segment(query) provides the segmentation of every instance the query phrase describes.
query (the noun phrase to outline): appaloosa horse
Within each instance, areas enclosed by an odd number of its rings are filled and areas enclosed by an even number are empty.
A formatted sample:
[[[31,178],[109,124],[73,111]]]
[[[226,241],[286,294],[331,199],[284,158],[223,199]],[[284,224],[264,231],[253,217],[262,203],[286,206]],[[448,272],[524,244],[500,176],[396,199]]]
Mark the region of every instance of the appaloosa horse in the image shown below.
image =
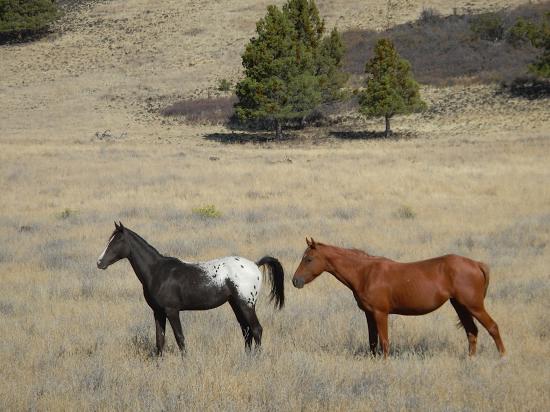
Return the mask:
[[[122,258],[127,258],[142,285],[145,299],[154,312],[156,328],[156,340],[157,352],[160,356],[164,347],[166,318],[170,321],[179,349],[185,351],[184,337],[179,317],[179,310],[208,310],[229,302],[241,327],[245,343],[245,349],[250,350],[253,338],[257,347],[261,345],[262,328],[256,316],[255,307],[262,282],[262,274],[258,267],[268,266],[271,280],[271,299],[275,301],[275,307],[281,309],[284,304],[284,273],[280,262],[273,257],[265,256],[256,263],[244,258],[235,256],[225,257],[205,262],[193,263],[185,262],[173,257],[163,256],[135,232],[115,222],[115,229],[109,239],[107,246],[98,259],[97,268],[104,269]]]
[[[494,340],[501,355],[506,353],[497,325],[484,308],[484,302],[489,282],[489,268],[484,263],[455,255],[448,255],[411,263],[399,263],[383,257],[371,256],[362,251],[354,249],[346,249],[315,242],[306,238],[307,248],[292,280],[294,287],[301,288],[325,271],[330,273],[352,290],[358,305],[366,314],[371,352],[375,354],[379,336],[385,358],[389,351],[388,328],[388,314],[413,315],[422,315],[434,311],[450,299],[466,332],[469,343],[469,352],[471,356],[475,354],[478,330],[472,318],[476,318],[487,330]]]

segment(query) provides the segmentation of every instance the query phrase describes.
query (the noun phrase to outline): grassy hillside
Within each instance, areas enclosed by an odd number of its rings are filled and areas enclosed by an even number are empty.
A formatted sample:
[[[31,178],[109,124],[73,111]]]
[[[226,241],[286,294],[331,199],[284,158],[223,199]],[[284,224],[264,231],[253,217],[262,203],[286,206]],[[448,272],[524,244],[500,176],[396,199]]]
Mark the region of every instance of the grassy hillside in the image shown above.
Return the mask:
[[[0,394],[5,409],[72,410],[76,409],[191,410],[543,410],[550,401],[550,323],[548,312],[550,240],[550,168],[550,113],[547,100],[525,100],[501,94],[495,85],[467,82],[445,87],[423,86],[423,93],[431,108],[425,114],[395,118],[395,128],[403,138],[392,140],[376,139],[382,122],[363,120],[350,110],[341,110],[337,124],[300,131],[296,140],[262,144],[223,144],[232,133],[220,125],[189,123],[159,115],[158,109],[183,98],[214,96],[219,78],[236,79],[240,72],[240,53],[268,2],[196,2],[131,0],[91,2],[69,10],[55,33],[34,43],[0,46],[0,274],[3,284],[0,294],[0,364],[4,366]],[[386,361],[369,357],[367,325],[350,292],[327,273],[303,290],[292,289],[290,280],[305,247],[305,236],[406,261],[452,252],[488,262],[492,270],[486,308],[497,321],[509,354],[501,361],[487,332],[480,330],[478,357],[468,360],[466,334],[455,327],[456,317],[449,303],[428,316],[390,318],[391,357]],[[280,258],[287,273],[287,307],[275,313],[263,289],[257,312],[264,329],[264,350],[255,356],[245,356],[239,327],[229,307],[181,315],[189,349],[186,359],[180,359],[171,330],[167,334],[166,357],[154,358],[154,320],[142,297],[140,285],[127,262],[117,263],[104,273],[94,267],[117,218],[165,253],[194,261],[235,253],[254,259],[268,253]],[[382,30],[388,22],[384,1],[358,7],[357,2],[319,1],[321,13],[342,30]],[[517,5],[521,2],[452,2],[440,0],[424,3],[446,15],[455,7],[485,10]],[[417,19],[423,6],[414,1],[402,1],[389,20],[393,26]],[[222,213],[218,219],[201,219],[192,210],[212,203]]]

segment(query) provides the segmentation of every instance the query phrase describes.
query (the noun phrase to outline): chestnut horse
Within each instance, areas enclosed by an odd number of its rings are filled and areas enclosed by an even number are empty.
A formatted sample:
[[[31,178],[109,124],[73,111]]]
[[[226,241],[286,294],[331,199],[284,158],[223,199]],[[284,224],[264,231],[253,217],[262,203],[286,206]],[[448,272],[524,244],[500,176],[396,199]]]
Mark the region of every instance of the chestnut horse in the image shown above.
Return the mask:
[[[487,330],[494,340],[502,357],[506,353],[497,325],[484,308],[484,302],[489,282],[489,268],[483,263],[462,256],[448,255],[411,263],[399,263],[383,257],[372,256],[362,251],[354,249],[346,249],[315,242],[306,238],[307,248],[292,280],[294,287],[299,288],[312,281],[323,272],[329,272],[352,291],[359,307],[365,312],[368,325],[370,350],[375,356],[378,336],[386,358],[389,350],[388,329],[388,314],[413,315],[422,315],[432,312],[450,300],[466,332],[469,343],[469,356],[475,355],[478,330],[473,319],[477,319]]]

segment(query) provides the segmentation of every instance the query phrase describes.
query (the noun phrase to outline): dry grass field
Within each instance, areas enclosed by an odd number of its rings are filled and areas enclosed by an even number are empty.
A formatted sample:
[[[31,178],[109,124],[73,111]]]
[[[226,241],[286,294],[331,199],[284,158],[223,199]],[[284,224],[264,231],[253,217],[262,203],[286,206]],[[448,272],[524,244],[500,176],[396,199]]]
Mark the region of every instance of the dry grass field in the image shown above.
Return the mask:
[[[425,86],[421,89],[431,108],[425,113],[395,119],[393,125],[405,137],[388,140],[362,137],[382,128],[382,121],[364,121],[351,112],[335,127],[299,131],[296,139],[278,143],[224,144],[219,139],[232,133],[217,125],[186,125],[147,111],[149,105],[212,94],[219,78],[235,79],[239,72],[239,53],[269,1],[119,1],[92,2],[66,15],[57,32],[35,43],[0,46],[0,366],[0,409],[5,410],[475,410],[546,411],[550,402],[550,110],[548,100],[525,100],[500,94],[496,86],[471,84],[440,88]],[[488,333],[480,329],[478,357],[468,359],[466,334],[455,326],[456,316],[449,303],[426,317],[390,317],[391,356],[387,361],[369,356],[366,320],[349,291],[327,273],[300,291],[289,282],[304,249],[306,235],[325,242],[358,248],[406,262],[447,253],[459,253],[487,262],[491,267],[491,282],[485,304],[498,323],[509,355],[502,361]],[[280,313],[271,308],[265,287],[256,310],[264,329],[263,351],[246,356],[240,330],[229,305],[211,311],[181,313],[188,349],[187,357],[180,358],[171,329],[167,334],[167,350],[162,360],[154,357],[154,319],[141,294],[141,287],[126,260],[100,272],[94,265],[117,219],[136,231],[162,252],[194,261],[235,253],[255,260],[267,253],[279,258],[285,267],[287,304]],[[318,1],[321,13],[340,28],[382,28],[386,22],[384,1],[365,2]],[[446,14],[455,6],[484,10],[518,5],[520,1],[423,1]],[[394,24],[417,18],[423,5],[402,0]],[[222,213],[220,218],[204,218],[192,210],[210,204]]]

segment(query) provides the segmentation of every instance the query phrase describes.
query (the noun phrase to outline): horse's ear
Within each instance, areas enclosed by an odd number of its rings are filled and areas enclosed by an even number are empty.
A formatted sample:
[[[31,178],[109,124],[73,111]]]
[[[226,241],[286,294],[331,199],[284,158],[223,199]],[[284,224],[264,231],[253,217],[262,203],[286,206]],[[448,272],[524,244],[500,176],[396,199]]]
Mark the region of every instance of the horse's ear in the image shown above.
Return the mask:
[[[311,240],[310,247],[313,249],[317,248],[316,247],[316,243],[314,239],[312,237],[311,239],[310,242]]]
[[[115,228],[118,230],[120,228],[116,222],[115,220],[114,222]]]
[[[120,220],[119,221],[119,227],[121,230],[125,228],[124,227]]]
[[[311,245],[310,241],[306,235],[305,241],[306,239],[306,243],[308,246],[312,246]]]

